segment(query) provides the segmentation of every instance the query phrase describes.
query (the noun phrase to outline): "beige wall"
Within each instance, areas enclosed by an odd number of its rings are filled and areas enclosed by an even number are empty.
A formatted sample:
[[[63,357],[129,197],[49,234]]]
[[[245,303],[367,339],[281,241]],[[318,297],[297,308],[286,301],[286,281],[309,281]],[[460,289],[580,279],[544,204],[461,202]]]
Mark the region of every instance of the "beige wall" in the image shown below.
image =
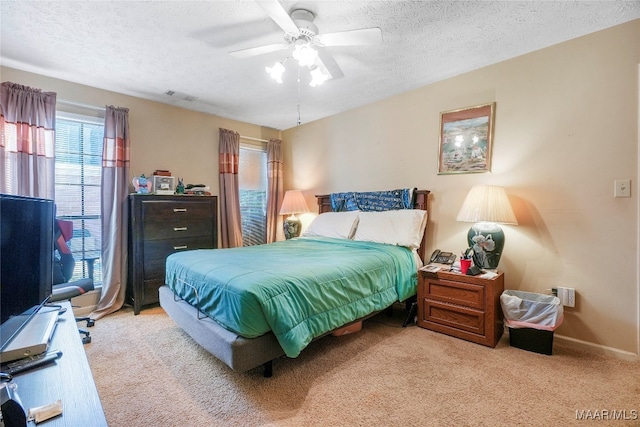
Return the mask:
[[[286,187],[304,190],[309,205],[314,206],[314,194],[354,190],[379,190],[414,186],[431,190],[428,254],[435,248],[459,252],[466,247],[466,233],[471,224],[456,222],[455,217],[469,188],[478,182],[506,186],[520,225],[504,227],[507,241],[500,268],[505,271],[506,288],[540,292],[555,286],[574,287],[577,293],[577,307],[565,309],[565,322],[555,333],[633,358],[639,355],[638,238],[638,67],[640,63],[640,21],[635,21],[443,81],[386,100],[282,132],[286,152]],[[497,102],[492,173],[480,174],[437,175],[439,112],[491,102]],[[614,179],[632,179],[632,198],[613,198]]]
[[[1,81],[8,81],[55,92],[58,99],[97,106],[113,105],[129,108],[129,113],[131,140],[131,179],[143,173],[148,176],[158,169],[169,169],[173,176],[183,178],[185,183],[203,183],[209,185],[212,193],[218,195],[218,140],[220,127],[237,131],[243,136],[266,139],[280,136],[279,131],[247,123],[227,119],[146,100],[13,69],[1,67]],[[58,109],[71,111],[74,110],[58,102]]]

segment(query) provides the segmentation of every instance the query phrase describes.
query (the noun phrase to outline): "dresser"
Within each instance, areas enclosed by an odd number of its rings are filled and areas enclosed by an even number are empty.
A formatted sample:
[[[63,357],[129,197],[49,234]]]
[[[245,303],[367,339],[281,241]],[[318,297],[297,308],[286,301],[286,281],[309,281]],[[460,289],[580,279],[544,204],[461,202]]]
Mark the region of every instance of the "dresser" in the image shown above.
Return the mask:
[[[158,288],[165,283],[165,263],[167,256],[175,252],[196,249],[217,248],[217,196],[181,196],[130,194],[130,201],[128,277],[126,299],[134,308],[134,314],[138,315],[142,307],[159,302]]]
[[[503,333],[503,317],[499,299],[504,289],[504,273],[500,273],[492,279],[441,271],[434,273],[420,271],[418,289],[418,326],[491,347],[495,347]]]

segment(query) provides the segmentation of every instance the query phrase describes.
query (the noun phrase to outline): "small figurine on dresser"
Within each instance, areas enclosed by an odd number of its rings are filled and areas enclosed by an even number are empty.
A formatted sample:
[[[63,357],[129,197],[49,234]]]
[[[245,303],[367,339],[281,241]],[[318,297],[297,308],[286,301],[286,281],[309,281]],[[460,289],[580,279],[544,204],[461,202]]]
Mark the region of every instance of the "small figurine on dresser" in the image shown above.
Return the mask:
[[[144,174],[142,174],[138,177],[134,177],[132,183],[137,194],[149,194],[152,189],[152,185],[151,181],[146,178]]]
[[[185,187],[182,178],[178,178],[178,183],[176,189],[176,193],[179,194],[184,194],[185,190]]]

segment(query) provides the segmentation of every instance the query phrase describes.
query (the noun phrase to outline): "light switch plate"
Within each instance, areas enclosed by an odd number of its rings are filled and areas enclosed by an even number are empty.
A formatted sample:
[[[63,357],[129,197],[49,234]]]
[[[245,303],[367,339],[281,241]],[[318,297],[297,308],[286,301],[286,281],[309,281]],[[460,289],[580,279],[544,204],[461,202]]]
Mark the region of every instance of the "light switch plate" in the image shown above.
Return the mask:
[[[623,197],[631,197],[630,186],[630,180],[615,180],[614,183],[614,197],[618,198]]]

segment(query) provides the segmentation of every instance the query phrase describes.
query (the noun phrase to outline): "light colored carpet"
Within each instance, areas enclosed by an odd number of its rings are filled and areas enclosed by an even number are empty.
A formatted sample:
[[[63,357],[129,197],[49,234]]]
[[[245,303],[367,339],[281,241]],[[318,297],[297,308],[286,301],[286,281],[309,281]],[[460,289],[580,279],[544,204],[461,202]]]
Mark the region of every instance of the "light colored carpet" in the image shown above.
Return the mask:
[[[296,359],[281,358],[273,362],[273,378],[263,378],[260,368],[242,374],[232,371],[200,347],[158,307],[144,310],[136,317],[129,307],[99,320],[91,330],[93,342],[85,347],[109,425],[113,427],[126,426],[443,426],[547,426],[586,425],[588,421],[578,419],[577,412],[600,425],[640,425],[640,364],[582,352],[554,343],[554,355],[547,356],[510,347],[506,334],[495,349],[482,346],[412,326],[401,328],[402,313],[399,306],[392,319],[382,314],[365,322],[361,332],[341,337],[326,337],[313,343]]]

